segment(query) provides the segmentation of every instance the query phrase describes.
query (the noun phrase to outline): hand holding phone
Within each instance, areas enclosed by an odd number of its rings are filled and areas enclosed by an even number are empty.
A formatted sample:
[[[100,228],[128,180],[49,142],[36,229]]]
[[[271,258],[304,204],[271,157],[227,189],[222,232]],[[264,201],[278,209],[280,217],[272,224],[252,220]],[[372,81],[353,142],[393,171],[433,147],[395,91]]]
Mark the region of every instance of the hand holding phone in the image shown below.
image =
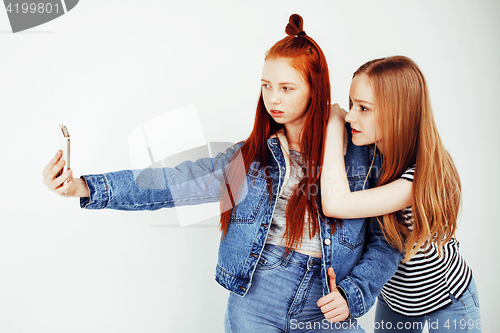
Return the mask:
[[[73,179],[72,169],[67,172],[70,167],[70,137],[69,132],[66,126],[60,125],[61,134],[60,135],[60,149],[42,171],[43,182],[48,188],[50,190],[64,197],[89,197],[90,193],[89,189],[84,179],[78,178]]]

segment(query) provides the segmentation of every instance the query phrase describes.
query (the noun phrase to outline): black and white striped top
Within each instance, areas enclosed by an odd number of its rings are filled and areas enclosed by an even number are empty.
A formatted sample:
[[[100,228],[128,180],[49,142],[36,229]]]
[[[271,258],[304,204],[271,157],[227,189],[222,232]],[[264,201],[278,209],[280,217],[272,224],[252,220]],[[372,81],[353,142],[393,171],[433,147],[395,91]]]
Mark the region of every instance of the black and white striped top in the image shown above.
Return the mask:
[[[400,263],[397,272],[383,287],[381,294],[388,306],[396,313],[407,316],[420,316],[430,313],[451,303],[450,294],[459,299],[467,288],[472,278],[472,272],[459,252],[459,243],[453,238],[443,246],[443,254],[440,258],[436,245],[433,243],[425,248],[421,248],[413,258],[405,263]],[[413,220],[411,206],[402,211],[406,222],[411,227]],[[405,171],[401,178],[413,181],[415,165]]]

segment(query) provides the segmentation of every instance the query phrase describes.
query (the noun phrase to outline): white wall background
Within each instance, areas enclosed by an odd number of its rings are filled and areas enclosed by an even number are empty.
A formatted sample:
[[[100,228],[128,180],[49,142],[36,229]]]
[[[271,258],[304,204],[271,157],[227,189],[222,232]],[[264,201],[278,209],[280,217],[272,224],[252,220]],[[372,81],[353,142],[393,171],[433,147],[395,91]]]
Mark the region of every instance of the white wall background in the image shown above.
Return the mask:
[[[435,115],[443,139],[457,165],[463,181],[463,213],[458,232],[462,253],[473,270],[479,290],[483,323],[490,326],[482,332],[493,332],[499,311],[498,226],[499,141],[500,45],[500,2],[494,0],[468,1],[463,0],[311,1],[168,1],[82,0],[71,12],[58,19],[20,34],[11,34],[6,12],[0,9],[0,101],[1,183],[0,230],[0,332],[221,332],[227,294],[214,280],[218,243],[217,218],[193,227],[180,228],[175,212],[167,210],[152,212],[88,211],[79,209],[78,200],[61,198],[45,190],[40,172],[58,149],[58,123],[68,124],[73,142],[72,166],[76,175],[112,171],[130,167],[127,143],[129,133],[146,120],[191,103],[197,106],[207,140],[236,142],[246,137],[251,130],[265,51],[281,38],[290,13],[302,14],[306,31],[322,47],[329,62],[334,100],[346,108],[351,75],[362,63],[377,57],[400,54],[413,58],[422,69],[429,83]],[[372,331],[373,310],[361,320],[368,332]]]

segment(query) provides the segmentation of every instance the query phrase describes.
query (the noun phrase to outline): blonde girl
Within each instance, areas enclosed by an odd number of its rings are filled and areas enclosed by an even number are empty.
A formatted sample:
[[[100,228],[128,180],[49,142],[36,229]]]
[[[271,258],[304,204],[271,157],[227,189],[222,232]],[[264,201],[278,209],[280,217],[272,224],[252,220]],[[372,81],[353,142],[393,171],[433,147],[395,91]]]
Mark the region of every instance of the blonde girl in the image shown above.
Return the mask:
[[[460,255],[458,243],[454,237],[461,201],[461,189],[459,177],[452,159],[444,147],[434,121],[425,79],[419,67],[410,59],[401,55],[370,61],[361,66],[354,74],[350,90],[348,114],[337,105],[333,106],[327,132],[324,166],[321,178],[323,211],[327,217],[346,218],[377,216],[387,241],[405,255],[396,273],[383,288],[378,298],[375,325],[376,332],[421,332],[427,321],[429,332],[480,332],[480,318],[477,292],[471,270]],[[343,138],[340,130],[344,128],[345,121],[349,123],[346,127],[355,145],[369,145],[377,149],[381,156],[381,170],[372,170],[380,175],[376,188],[351,193],[343,161]]]

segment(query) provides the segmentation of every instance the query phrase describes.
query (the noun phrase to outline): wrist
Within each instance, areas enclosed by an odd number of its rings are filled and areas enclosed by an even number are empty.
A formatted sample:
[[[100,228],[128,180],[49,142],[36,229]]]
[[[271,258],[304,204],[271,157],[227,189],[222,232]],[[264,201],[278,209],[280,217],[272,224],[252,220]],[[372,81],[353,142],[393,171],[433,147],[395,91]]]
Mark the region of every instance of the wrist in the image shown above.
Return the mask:
[[[82,178],[74,178],[73,180],[75,188],[75,191],[74,196],[77,197],[88,197],[90,196],[90,192],[85,180]]]
[[[337,289],[341,295],[345,300],[346,301],[349,313],[347,318],[344,320],[349,320],[351,319],[351,315],[349,305],[349,301],[345,292],[343,288],[338,286],[337,285]]]

